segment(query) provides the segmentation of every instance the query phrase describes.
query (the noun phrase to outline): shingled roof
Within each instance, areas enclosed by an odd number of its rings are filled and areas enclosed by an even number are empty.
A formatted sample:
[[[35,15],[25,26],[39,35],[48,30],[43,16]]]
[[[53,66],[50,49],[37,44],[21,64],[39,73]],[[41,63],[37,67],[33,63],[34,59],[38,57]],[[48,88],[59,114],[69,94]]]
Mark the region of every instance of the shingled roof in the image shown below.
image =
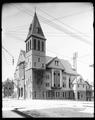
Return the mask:
[[[65,70],[64,72],[69,73],[67,74],[79,75],[75,70],[74,71],[71,65],[68,61],[63,59],[59,59],[63,66],[64,66]],[[54,58],[55,57],[46,56],[46,65],[48,65]]]
[[[24,41],[26,42],[31,35],[36,37],[41,38],[45,40],[46,40],[46,39],[43,32],[40,24],[37,16],[36,12],[35,12],[32,22],[30,25],[29,30],[27,37],[28,38]],[[40,32],[37,32],[38,31]]]
[[[68,74],[72,74],[72,75],[80,75],[74,70],[73,69],[71,65],[67,60],[64,60],[64,59],[59,59],[63,66],[64,66],[65,70],[64,72],[68,73]],[[48,69],[48,65],[55,57],[46,56],[46,65]],[[24,56],[25,57],[25,51],[23,50],[20,51],[20,53],[22,53]],[[18,61],[19,62],[19,61]],[[19,63],[18,64],[19,64]]]

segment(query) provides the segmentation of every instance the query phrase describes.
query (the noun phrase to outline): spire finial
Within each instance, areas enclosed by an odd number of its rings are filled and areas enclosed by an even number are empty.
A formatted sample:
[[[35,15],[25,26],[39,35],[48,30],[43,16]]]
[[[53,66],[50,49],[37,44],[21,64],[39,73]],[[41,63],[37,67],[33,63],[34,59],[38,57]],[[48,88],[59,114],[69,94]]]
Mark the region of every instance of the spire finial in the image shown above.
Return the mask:
[[[36,6],[35,8],[35,14],[36,12]]]

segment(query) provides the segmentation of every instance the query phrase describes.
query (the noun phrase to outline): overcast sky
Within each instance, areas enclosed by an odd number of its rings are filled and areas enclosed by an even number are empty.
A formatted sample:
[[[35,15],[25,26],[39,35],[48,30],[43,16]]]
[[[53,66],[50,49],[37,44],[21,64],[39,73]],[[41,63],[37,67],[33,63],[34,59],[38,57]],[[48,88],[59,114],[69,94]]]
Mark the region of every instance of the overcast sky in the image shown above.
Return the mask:
[[[30,24],[31,24],[34,15],[35,9],[37,14],[39,20],[45,36],[47,40],[46,43],[46,55],[55,57],[56,56],[60,58],[68,60],[71,64],[72,65],[73,65],[73,61],[72,57],[74,52],[78,52],[77,65],[77,72],[82,75],[84,79],[89,81],[90,82],[94,81],[93,80],[93,68],[89,67],[90,64],[93,64],[93,4],[89,3],[34,3],[17,3],[14,4],[10,3],[12,4],[7,4],[3,5],[2,12],[2,43],[5,48],[14,56],[15,60],[14,66],[12,66],[12,58],[6,51],[2,50],[2,80],[4,81],[7,77],[12,78],[13,78],[13,74],[15,70],[17,63],[19,54],[21,49],[25,51],[25,42],[24,42],[27,36]]]

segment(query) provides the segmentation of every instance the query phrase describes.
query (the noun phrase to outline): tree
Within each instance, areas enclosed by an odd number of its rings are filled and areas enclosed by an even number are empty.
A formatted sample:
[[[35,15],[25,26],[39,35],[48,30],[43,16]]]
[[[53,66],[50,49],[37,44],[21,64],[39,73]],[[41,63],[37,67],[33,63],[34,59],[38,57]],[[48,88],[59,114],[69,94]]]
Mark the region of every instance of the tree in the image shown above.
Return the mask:
[[[8,78],[7,79],[7,80],[3,82],[2,88],[4,93],[4,97],[7,97],[12,96],[12,95],[14,91],[14,82]]]

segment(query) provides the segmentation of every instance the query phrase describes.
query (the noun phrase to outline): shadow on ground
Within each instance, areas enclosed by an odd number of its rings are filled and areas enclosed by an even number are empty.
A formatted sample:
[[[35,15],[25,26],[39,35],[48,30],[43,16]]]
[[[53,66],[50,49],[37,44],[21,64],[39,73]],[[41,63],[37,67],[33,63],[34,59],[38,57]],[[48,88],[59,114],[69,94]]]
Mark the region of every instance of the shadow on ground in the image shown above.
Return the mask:
[[[12,111],[20,115],[21,116],[22,116],[26,118],[31,118],[33,117],[20,111],[18,111],[18,108],[16,108],[13,110]]]

